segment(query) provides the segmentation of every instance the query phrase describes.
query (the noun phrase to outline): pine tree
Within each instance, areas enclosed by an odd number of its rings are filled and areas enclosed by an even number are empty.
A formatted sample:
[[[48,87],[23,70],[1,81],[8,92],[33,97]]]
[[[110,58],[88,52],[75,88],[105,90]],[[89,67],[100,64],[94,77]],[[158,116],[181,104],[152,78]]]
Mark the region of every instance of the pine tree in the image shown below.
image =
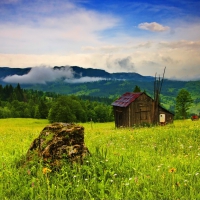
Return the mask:
[[[141,92],[141,91],[140,87],[136,85],[133,91],[134,93]]]
[[[35,109],[34,118],[40,119],[41,117],[38,106],[36,106]]]
[[[19,83],[18,83],[15,89],[14,90],[14,91],[16,95],[17,100],[19,101],[23,101],[24,100],[23,96],[24,98],[23,91],[21,88]]]
[[[38,106],[39,111],[40,115],[40,116],[42,119],[46,119],[48,116],[48,108],[44,100],[42,99],[41,99]]]

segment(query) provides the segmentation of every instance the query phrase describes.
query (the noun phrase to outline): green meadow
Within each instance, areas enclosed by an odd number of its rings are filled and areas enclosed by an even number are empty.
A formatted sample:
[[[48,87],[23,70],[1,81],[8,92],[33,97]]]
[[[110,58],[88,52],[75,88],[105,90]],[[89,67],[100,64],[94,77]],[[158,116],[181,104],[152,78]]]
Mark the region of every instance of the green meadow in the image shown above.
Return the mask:
[[[193,121],[189,120],[175,121],[173,124],[162,126],[123,128],[116,129],[114,123],[87,123],[81,124],[85,129],[85,143],[92,155],[85,159],[83,165],[76,164],[63,166],[59,171],[52,171],[47,167],[42,166],[42,164],[33,162],[28,165],[20,166],[20,161],[25,155],[32,142],[49,122],[47,120],[27,119],[0,119],[0,199],[5,200],[16,199],[23,200],[32,199],[41,200],[46,199],[50,200],[75,199],[102,199],[120,199],[125,200],[140,199],[179,199],[183,200],[194,199],[200,199],[200,121]]]

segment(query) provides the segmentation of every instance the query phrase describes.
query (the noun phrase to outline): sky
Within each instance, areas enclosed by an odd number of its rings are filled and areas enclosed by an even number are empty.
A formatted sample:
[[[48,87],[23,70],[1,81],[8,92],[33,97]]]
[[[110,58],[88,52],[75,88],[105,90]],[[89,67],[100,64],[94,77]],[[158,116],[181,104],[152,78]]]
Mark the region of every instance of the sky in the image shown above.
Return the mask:
[[[51,68],[55,66],[78,66],[86,68],[92,68],[103,69],[110,73],[117,72],[135,72],[145,76],[155,76],[156,73],[162,75],[166,66],[165,77],[170,79],[187,80],[200,80],[200,1],[196,0],[182,0],[180,1],[172,0],[107,0],[27,0],[0,0],[0,67],[11,67],[15,68],[36,67],[39,69]]]

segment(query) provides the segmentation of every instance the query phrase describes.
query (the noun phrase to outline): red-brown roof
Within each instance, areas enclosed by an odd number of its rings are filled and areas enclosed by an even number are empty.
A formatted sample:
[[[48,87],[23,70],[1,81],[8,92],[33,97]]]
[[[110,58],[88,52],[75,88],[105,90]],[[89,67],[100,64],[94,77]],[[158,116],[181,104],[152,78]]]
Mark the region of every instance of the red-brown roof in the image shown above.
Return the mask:
[[[122,96],[110,105],[113,105],[111,106],[126,107],[136,99],[142,94],[144,93],[142,92],[138,93],[134,93],[128,92],[124,94]]]

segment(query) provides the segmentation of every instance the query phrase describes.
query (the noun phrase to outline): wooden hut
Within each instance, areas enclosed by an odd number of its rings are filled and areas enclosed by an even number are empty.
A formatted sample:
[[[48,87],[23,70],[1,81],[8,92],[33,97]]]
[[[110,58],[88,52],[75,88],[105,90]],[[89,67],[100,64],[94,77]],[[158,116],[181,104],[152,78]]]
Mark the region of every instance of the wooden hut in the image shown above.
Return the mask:
[[[156,104],[154,100],[144,92],[134,93],[128,92],[124,94],[121,97],[111,104],[113,107],[114,114],[115,120],[115,126],[118,127],[130,127],[135,125],[144,124],[160,123],[163,124],[168,123],[172,123],[173,121],[174,114],[165,109],[160,106],[156,109]]]

